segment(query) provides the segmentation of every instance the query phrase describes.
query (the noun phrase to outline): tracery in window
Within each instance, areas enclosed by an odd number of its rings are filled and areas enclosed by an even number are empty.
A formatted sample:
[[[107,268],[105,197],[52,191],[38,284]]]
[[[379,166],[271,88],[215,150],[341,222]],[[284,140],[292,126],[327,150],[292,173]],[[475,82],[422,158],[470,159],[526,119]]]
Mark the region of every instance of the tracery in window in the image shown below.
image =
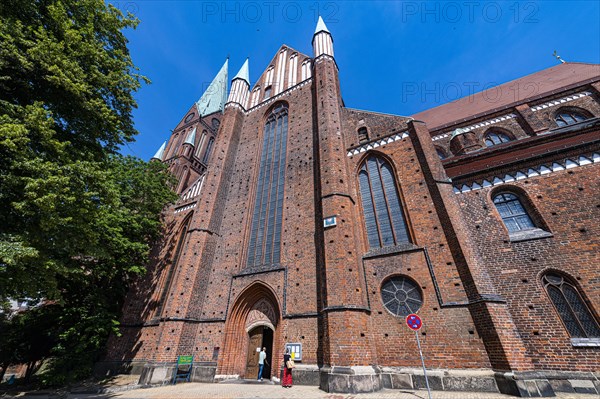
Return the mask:
[[[576,338],[600,338],[600,326],[596,320],[577,289],[569,280],[557,273],[549,272],[542,277],[542,281],[547,292],[564,325],[571,337]]]
[[[253,214],[248,249],[247,265],[252,266],[278,264],[280,260],[281,233],[283,205],[288,125],[288,110],[286,104],[279,104],[273,110],[267,119],[264,129],[263,141]]]
[[[406,317],[410,314],[415,313],[420,309],[423,303],[423,298],[420,290],[418,284],[406,277],[402,276],[395,276],[385,280],[381,288],[381,296],[383,304],[389,312],[396,316]]]
[[[509,192],[506,192],[495,195],[493,201],[509,233],[512,233],[524,230],[537,228],[536,227],[520,200],[515,194]]]
[[[381,157],[371,155],[364,162],[359,172],[359,182],[368,241],[370,248],[382,247],[410,242],[409,236],[402,205],[391,165]]]

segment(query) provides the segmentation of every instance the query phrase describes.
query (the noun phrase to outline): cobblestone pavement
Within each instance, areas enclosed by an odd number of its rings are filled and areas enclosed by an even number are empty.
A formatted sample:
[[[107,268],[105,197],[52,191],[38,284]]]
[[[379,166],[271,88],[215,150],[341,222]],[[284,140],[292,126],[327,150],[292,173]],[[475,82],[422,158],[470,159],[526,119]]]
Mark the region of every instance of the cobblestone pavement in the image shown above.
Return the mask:
[[[288,389],[265,382],[261,384],[215,384],[187,383],[151,388],[143,388],[120,392],[101,394],[71,394],[60,398],[77,399],[177,399],[263,399],[396,399],[428,399],[427,391],[421,390],[417,391],[407,390],[383,390],[375,393],[363,394],[332,394],[324,392],[313,386],[295,386]],[[507,399],[515,397],[494,393],[432,391],[432,399]],[[558,393],[557,399],[597,399],[597,395],[579,394],[570,394]],[[51,399],[56,399],[60,396],[48,395],[16,395],[20,398]]]

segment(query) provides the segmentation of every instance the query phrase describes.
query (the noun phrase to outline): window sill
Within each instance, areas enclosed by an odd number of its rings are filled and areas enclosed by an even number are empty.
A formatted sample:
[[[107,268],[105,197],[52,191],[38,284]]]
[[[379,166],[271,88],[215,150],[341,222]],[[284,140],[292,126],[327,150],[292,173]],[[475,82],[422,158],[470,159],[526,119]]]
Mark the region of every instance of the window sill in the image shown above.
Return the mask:
[[[409,243],[402,243],[392,246],[388,246],[369,250],[366,254],[363,255],[363,259],[366,259],[386,255],[396,254],[400,253],[418,251],[423,249],[415,244]]]
[[[544,230],[537,228],[532,229],[509,233],[510,242],[520,242],[538,239],[544,238],[553,237],[553,234]]]
[[[600,347],[600,338],[571,338],[571,343],[573,347]]]
[[[595,117],[591,118],[579,122],[568,125],[563,126],[559,126],[549,129],[549,130],[538,135],[554,133],[564,133],[570,131],[582,130],[591,127],[600,125],[600,117]]]

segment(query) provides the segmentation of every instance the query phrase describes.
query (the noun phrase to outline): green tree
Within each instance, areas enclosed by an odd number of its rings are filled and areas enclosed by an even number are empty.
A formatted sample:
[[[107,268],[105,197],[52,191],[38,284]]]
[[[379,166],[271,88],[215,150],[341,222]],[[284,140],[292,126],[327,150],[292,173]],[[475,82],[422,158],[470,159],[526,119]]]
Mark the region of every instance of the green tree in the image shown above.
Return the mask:
[[[89,371],[110,332],[116,332],[122,299],[130,280],[144,271],[150,244],[159,233],[161,209],[175,197],[169,187],[171,178],[163,164],[118,155],[119,147],[133,140],[136,133],[132,119],[132,110],[136,105],[133,95],[147,79],[139,74],[131,59],[122,30],[135,27],[139,21],[100,0],[3,0],[0,4],[0,297],[43,299],[60,307],[57,318],[58,338],[51,351],[53,359],[49,381],[61,384],[67,374],[78,378]],[[68,371],[74,365],[79,374]]]

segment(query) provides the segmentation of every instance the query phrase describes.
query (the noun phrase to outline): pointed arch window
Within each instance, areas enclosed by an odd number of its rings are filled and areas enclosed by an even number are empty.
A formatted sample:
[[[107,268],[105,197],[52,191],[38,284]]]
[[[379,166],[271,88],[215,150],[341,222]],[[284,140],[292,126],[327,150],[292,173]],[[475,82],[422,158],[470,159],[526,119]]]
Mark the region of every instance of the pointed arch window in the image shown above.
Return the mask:
[[[215,138],[211,137],[208,142],[204,156],[203,161],[204,164],[207,164],[214,144],[214,139]]]
[[[257,86],[252,92],[252,96],[250,108],[251,108],[257,105],[259,101],[260,93],[260,86]]]
[[[279,104],[273,110],[267,119],[264,129],[263,141],[253,214],[248,249],[247,266],[271,265],[280,263],[280,254],[282,215],[283,204],[288,126],[288,107],[284,104]]]
[[[518,197],[515,194],[508,192],[498,194],[494,197],[493,201],[509,233],[513,233],[524,230],[533,229],[536,227],[528,213]]]
[[[311,68],[310,59],[308,59],[304,61],[301,66],[301,77],[302,81],[303,81],[311,77]]]
[[[407,226],[393,171],[390,164],[381,157],[371,155],[364,162],[359,172],[359,183],[367,235],[370,248],[376,248],[410,242]]]
[[[270,98],[271,96],[272,87],[270,84],[269,86],[265,88],[264,95],[264,99],[262,100],[266,100]]]
[[[571,110],[566,111],[562,111],[555,115],[555,120],[558,126],[561,127],[573,124],[584,121],[589,118],[586,116],[579,112]]]
[[[196,150],[196,154],[195,154],[197,158],[200,158],[202,150],[203,150],[204,143],[206,139],[207,135],[207,131],[205,130],[203,130],[202,134],[198,143]]]
[[[288,81],[288,88],[295,86],[297,82],[297,73],[298,59],[298,55],[299,54],[295,53],[290,56],[289,62]]]
[[[264,83],[265,86],[270,86],[273,82],[274,66],[270,66],[266,71],[266,75]]]
[[[485,134],[485,136],[484,141],[487,147],[491,147],[500,144],[508,142],[513,140],[508,134],[498,131],[491,131]]]
[[[583,299],[575,285],[570,281],[561,275],[552,272],[546,274],[542,277],[542,281],[547,292],[566,329],[572,338],[600,338],[600,326]]]

